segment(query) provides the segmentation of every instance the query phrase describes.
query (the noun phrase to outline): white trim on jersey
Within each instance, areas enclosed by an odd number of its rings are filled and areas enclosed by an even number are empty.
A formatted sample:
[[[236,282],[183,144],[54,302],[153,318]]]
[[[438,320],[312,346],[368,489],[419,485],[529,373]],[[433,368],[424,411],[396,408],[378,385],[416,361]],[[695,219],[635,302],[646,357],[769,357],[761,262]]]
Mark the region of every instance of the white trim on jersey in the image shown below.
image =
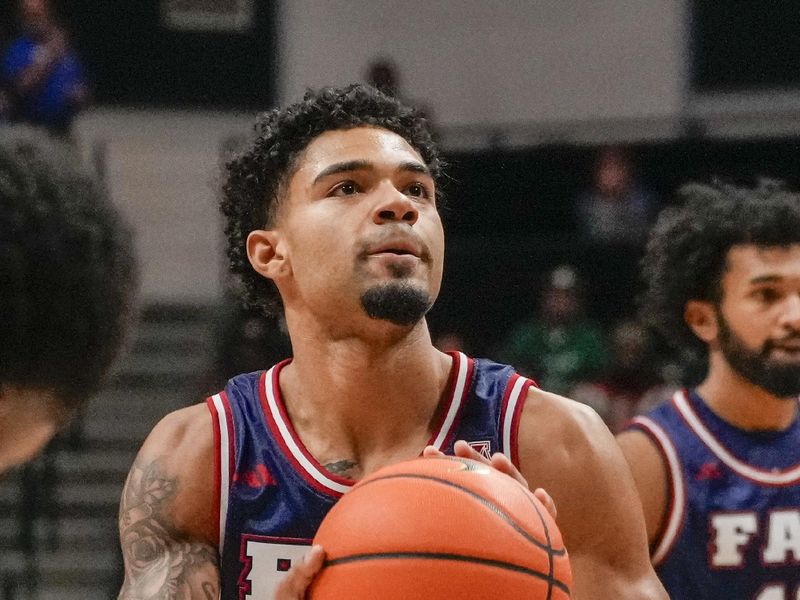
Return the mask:
[[[686,507],[686,495],[681,465],[675,447],[666,432],[657,424],[649,418],[639,416],[632,419],[632,423],[642,427],[654,437],[661,448],[669,470],[672,487],[672,507],[667,519],[663,533],[652,555],[652,563],[657,566],[666,556],[678,537]]]
[[[673,399],[676,407],[688,425],[708,448],[714,454],[727,466],[742,477],[763,484],[779,486],[797,483],[800,478],[800,464],[788,470],[778,471],[770,471],[752,466],[732,455],[722,444],[706,427],[689,403],[685,390],[679,390],[674,394]]]
[[[332,480],[313,465],[298,446],[281,414],[278,405],[275,391],[272,384],[273,380],[273,373],[275,365],[267,372],[264,382],[268,406],[272,417],[278,428],[285,444],[299,464],[319,483],[339,493],[345,493],[352,487]]]
[[[520,399],[522,389],[530,380],[523,377],[518,377],[515,382],[509,396],[502,426],[502,434],[503,452],[510,461],[513,461],[512,454],[512,434],[515,414],[517,405]]]
[[[212,396],[212,401],[217,414],[217,423],[219,428],[220,444],[220,475],[219,530],[219,553],[223,552],[226,528],[230,481],[230,468],[231,460],[230,453],[229,424],[223,401],[220,394],[216,394]]]
[[[459,352],[455,352],[458,357],[457,364],[458,371],[455,378],[455,383],[448,412],[439,432],[432,445],[439,450],[441,450],[442,445],[448,436],[461,406],[468,371],[469,361],[465,354]]]

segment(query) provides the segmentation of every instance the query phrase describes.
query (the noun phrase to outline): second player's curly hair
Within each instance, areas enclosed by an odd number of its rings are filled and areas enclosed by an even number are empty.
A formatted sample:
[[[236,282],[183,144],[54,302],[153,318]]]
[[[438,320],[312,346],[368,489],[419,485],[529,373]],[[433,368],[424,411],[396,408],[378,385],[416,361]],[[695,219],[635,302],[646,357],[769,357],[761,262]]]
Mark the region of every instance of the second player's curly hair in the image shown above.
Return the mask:
[[[136,269],[131,232],[100,186],[78,166],[74,150],[27,129],[0,129],[0,315],[0,384],[51,392],[69,413],[99,388],[122,342],[130,317],[136,283]]]
[[[710,185],[690,184],[678,191],[683,204],[665,209],[661,214],[651,234],[642,263],[642,272],[645,288],[639,299],[640,314],[646,325],[660,333],[666,341],[678,349],[685,350],[699,356],[706,352],[705,344],[696,337],[684,321],[684,308],[689,300],[703,300],[720,303],[722,291],[721,283],[725,270],[728,251],[735,245],[782,246],[800,243],[800,195],[790,192],[776,182],[767,182],[754,190],[722,184]]]
[[[326,131],[348,129],[360,126],[377,126],[399,134],[417,151],[436,180],[441,173],[441,162],[426,121],[417,111],[367,85],[353,84],[343,88],[326,88],[306,94],[303,101],[281,109],[276,109],[261,115],[255,127],[256,135],[247,149],[227,164],[227,178],[223,186],[221,209],[227,220],[226,230],[230,270],[242,279],[246,304],[258,307],[273,316],[280,310],[281,302],[277,289],[272,282],[254,271],[247,257],[246,240],[251,231],[268,227],[274,223],[281,197],[303,151],[318,136]]]

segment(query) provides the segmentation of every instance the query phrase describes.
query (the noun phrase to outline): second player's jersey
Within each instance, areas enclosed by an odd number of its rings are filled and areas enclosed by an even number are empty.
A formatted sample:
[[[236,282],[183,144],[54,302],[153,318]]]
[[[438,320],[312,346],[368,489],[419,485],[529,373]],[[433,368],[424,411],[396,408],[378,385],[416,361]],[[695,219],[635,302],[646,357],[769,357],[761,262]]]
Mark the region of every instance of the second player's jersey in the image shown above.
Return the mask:
[[[217,455],[216,473],[219,496],[221,599],[230,600],[270,598],[275,585],[295,561],[306,552],[322,520],[333,505],[355,483],[326,470],[307,450],[293,428],[281,397],[278,375],[286,360],[267,371],[241,375],[230,380],[224,391],[208,399],[208,404],[214,420]],[[516,374],[511,367],[480,359],[471,359],[460,353],[452,353],[453,367],[444,407],[429,443],[446,453],[452,454],[454,442],[461,438],[486,456],[502,451],[517,465],[517,431],[520,415],[531,381]]]
[[[668,508],[660,537],[653,549],[653,562],[672,600],[800,600],[800,421],[796,420],[787,430],[780,432],[747,432],[732,426],[714,414],[695,392],[679,391],[674,397],[645,416],[634,419],[631,426],[648,434],[660,450],[668,469],[670,485]]]

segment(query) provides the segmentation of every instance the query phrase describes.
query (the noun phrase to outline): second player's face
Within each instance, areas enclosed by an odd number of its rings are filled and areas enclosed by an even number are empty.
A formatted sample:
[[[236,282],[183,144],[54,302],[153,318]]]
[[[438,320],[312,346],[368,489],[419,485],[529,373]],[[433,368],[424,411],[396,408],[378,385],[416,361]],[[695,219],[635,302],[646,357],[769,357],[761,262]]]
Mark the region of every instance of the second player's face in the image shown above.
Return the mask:
[[[761,247],[750,245],[736,246],[729,251],[727,259],[727,270],[723,276],[721,314],[730,330],[750,351],[759,353],[764,360],[780,365],[795,365],[800,369],[800,243],[785,247]]]
[[[55,434],[61,423],[61,419],[54,407],[55,402],[50,393],[44,391],[10,386],[5,386],[0,394],[0,474],[12,467],[28,461],[35,457]]]
[[[442,225],[436,205],[434,181],[419,154],[400,136],[376,126],[324,132],[307,147],[291,180],[276,224],[284,244],[280,250],[288,257],[291,273],[289,299],[284,285],[284,302],[314,305],[315,313],[326,312],[332,315],[353,309],[363,293],[372,288],[390,283],[411,287],[434,300],[440,288],[444,246]]]

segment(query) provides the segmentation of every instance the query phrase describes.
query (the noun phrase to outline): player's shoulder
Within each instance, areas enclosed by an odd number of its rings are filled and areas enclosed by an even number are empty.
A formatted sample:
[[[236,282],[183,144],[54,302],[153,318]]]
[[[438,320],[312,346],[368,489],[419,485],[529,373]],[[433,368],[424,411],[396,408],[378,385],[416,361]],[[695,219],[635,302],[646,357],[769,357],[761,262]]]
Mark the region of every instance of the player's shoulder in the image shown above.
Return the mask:
[[[596,411],[590,407],[562,396],[531,387],[528,392],[519,425],[518,448],[521,466],[525,472],[548,479],[552,477],[569,479],[572,475],[579,477],[589,469],[600,471],[615,466],[619,450],[610,431]]]
[[[570,447],[592,446],[608,439],[610,434],[606,425],[596,411],[588,405],[567,398],[532,386],[528,392],[523,411],[520,427],[540,435],[526,435],[525,438],[534,438],[551,447],[553,443],[560,442]]]
[[[144,480],[159,485],[164,490],[169,490],[174,500],[168,514],[170,526],[187,535],[212,542],[216,541],[215,516],[215,449],[212,419],[208,407],[202,403],[168,413],[153,429],[143,444],[131,469],[126,488]]]
[[[213,452],[214,443],[212,418],[206,403],[200,403],[171,412],[162,418],[155,426],[144,442],[140,454],[154,456],[168,456],[170,462],[179,465],[186,464],[199,460],[203,460]]]

